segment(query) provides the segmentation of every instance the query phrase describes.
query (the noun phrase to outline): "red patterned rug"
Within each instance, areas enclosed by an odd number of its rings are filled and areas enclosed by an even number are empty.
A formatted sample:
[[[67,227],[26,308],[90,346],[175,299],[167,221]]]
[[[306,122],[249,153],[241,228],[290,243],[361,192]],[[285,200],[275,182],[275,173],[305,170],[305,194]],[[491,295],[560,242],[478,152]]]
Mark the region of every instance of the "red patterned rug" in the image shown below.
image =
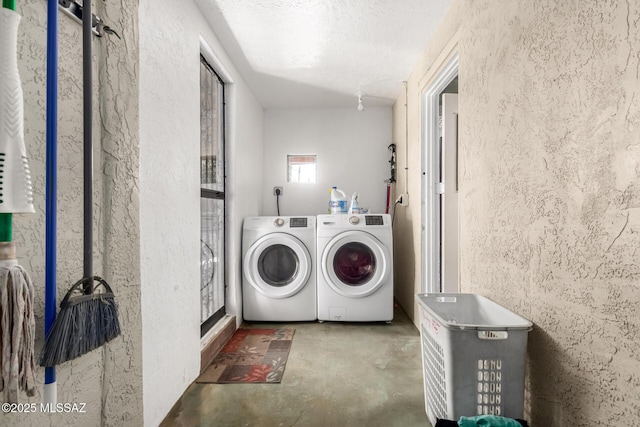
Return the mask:
[[[238,329],[196,381],[198,383],[279,383],[283,376],[295,329]]]

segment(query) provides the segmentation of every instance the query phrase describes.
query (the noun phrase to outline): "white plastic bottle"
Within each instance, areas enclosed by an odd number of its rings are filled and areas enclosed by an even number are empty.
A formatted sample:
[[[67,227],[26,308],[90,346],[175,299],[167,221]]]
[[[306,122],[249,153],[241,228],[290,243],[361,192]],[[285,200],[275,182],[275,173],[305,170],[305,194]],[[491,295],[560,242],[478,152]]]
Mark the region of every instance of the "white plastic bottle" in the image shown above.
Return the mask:
[[[330,191],[329,213],[334,214],[338,214],[347,213],[347,201],[345,193],[336,187],[332,187]]]

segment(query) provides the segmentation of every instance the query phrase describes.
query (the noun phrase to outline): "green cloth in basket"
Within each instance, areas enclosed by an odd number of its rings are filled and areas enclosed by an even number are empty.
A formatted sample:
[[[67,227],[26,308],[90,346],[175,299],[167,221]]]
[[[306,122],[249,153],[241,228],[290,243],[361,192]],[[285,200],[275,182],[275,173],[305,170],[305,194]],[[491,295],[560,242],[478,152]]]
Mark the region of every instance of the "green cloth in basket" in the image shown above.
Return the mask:
[[[520,423],[514,419],[508,418],[492,415],[479,415],[481,416],[467,417],[462,416],[458,422],[459,427],[523,427]]]

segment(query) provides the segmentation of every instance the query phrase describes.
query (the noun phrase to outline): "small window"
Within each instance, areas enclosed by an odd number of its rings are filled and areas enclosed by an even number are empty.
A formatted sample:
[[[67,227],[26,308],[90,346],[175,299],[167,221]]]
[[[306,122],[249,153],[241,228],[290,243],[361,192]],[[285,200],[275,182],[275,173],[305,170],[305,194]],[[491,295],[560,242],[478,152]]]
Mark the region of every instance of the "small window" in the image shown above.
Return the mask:
[[[288,182],[299,183],[316,183],[316,155],[287,155],[287,160]]]

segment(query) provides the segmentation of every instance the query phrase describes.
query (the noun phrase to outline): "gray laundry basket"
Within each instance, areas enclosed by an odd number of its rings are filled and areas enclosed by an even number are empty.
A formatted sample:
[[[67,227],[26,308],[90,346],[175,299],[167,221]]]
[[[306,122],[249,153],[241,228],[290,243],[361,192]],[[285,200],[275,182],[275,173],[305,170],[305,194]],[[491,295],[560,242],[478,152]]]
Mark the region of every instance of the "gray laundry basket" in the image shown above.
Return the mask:
[[[463,416],[490,414],[514,418],[523,418],[526,350],[528,333],[532,326],[531,322],[484,297],[472,294],[453,294],[435,293],[415,295],[420,307],[420,330],[422,345],[423,375],[426,413],[431,423],[435,425],[437,418],[456,420]]]

